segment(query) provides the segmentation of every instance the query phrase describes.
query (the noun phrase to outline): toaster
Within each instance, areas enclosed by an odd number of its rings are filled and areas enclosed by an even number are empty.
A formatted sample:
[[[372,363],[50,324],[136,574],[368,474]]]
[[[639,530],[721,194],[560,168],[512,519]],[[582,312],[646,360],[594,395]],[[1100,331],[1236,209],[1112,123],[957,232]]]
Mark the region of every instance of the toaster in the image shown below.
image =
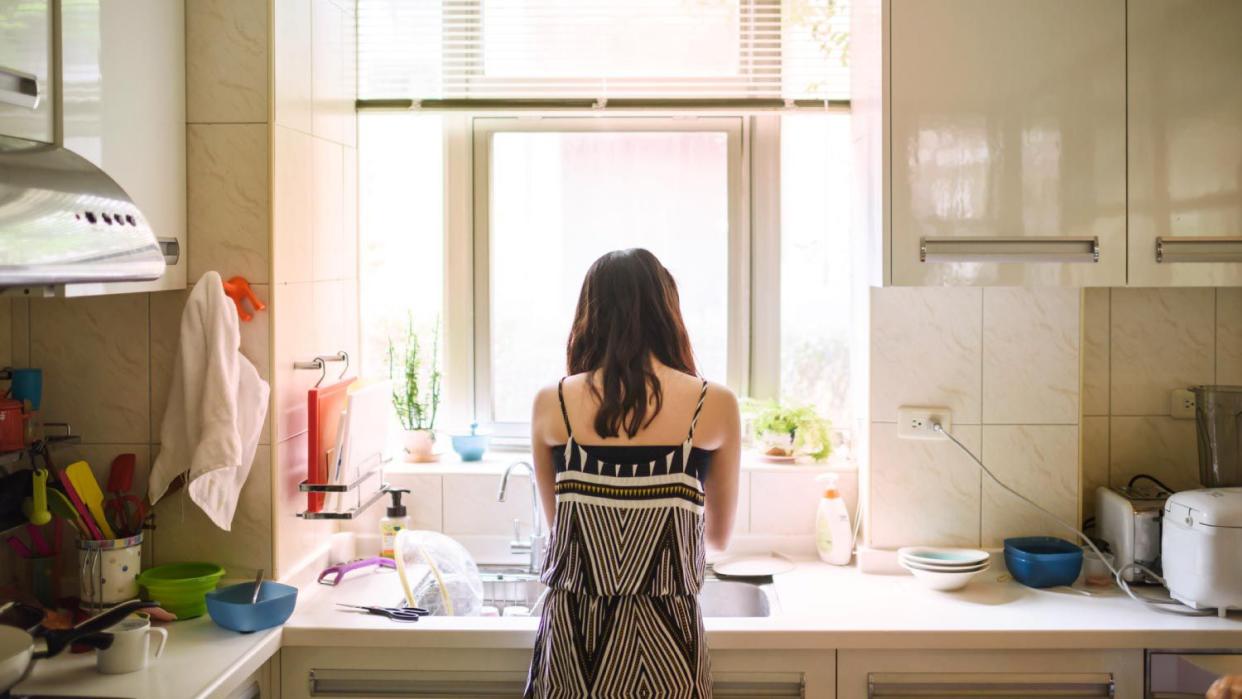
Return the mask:
[[[1161,562],[1161,524],[1167,495],[1156,495],[1127,488],[1099,487],[1096,492],[1096,536],[1107,543],[1117,569],[1123,571],[1123,578],[1128,582],[1156,582],[1146,574],[1133,568],[1123,569],[1133,563],[1137,563],[1159,574]]]
[[[1163,549],[1164,577],[1171,597],[1195,609],[1212,608],[1223,617],[1228,609],[1242,609],[1242,487],[1182,491],[1169,497],[1163,511]]]

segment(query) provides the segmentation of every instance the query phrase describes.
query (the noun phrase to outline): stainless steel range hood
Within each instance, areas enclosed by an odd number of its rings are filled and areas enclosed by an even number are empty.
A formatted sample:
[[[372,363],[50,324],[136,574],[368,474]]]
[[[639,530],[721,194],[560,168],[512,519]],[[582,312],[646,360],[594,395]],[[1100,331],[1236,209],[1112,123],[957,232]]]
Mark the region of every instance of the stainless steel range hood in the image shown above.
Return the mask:
[[[59,146],[0,136],[0,290],[7,288],[42,289],[45,293],[64,285],[127,281],[146,281],[159,278],[165,270],[165,252],[135,204],[114,180],[87,160]]]

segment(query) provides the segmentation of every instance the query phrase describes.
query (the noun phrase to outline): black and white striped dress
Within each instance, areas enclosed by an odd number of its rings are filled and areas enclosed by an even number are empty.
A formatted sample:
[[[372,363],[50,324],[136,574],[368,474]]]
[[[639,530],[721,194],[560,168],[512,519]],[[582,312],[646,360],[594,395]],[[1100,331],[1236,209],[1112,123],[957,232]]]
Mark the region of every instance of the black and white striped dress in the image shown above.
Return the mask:
[[[607,697],[711,698],[710,666],[697,594],[702,584],[705,564],[703,537],[704,482],[711,453],[691,445],[708,386],[705,380],[684,443],[674,446],[584,446],[575,442],[560,387],[558,391],[568,436],[566,445],[554,449],[556,506],[547,560],[541,579],[549,588],[538,631],[526,693],[526,697]]]

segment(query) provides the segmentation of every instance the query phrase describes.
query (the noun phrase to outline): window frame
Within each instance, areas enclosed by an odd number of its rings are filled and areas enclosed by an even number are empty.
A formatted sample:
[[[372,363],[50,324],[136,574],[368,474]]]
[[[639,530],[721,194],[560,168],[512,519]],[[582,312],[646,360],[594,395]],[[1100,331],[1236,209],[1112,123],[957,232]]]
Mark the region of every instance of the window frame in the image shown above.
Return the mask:
[[[527,437],[529,426],[526,422],[496,422],[492,397],[490,273],[491,269],[489,220],[492,140],[496,133],[584,132],[725,132],[728,151],[728,296],[727,365],[725,383],[743,394],[749,389],[751,340],[751,249],[753,242],[751,219],[749,151],[747,118],[739,115],[721,116],[563,116],[531,117],[478,116],[470,118],[472,199],[471,234],[472,337],[471,342],[472,372],[470,409],[475,421],[488,425],[495,437],[520,443]]]

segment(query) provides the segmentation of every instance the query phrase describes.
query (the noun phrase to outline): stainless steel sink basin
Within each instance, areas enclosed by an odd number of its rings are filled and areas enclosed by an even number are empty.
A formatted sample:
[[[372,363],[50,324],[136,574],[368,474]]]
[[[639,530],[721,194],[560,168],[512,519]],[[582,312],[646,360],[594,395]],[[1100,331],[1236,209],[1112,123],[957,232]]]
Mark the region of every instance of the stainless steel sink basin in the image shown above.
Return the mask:
[[[774,591],[771,586],[708,578],[704,583],[699,596],[704,617],[767,617],[773,615],[775,598]],[[484,588],[484,604],[494,606],[504,615],[506,609],[513,607],[524,607],[531,614],[539,614],[541,598],[546,589],[536,576],[510,567],[505,568],[481,566],[480,571]]]

